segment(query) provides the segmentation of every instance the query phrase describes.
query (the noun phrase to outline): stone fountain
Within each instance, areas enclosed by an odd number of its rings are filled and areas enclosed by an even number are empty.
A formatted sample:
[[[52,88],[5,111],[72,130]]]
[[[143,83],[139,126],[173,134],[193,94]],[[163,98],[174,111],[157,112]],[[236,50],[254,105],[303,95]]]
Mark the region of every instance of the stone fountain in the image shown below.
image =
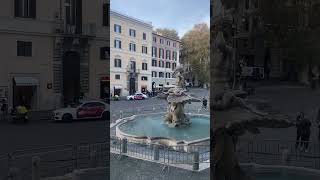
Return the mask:
[[[173,74],[176,78],[176,87],[169,89],[168,92],[164,92],[161,96],[161,98],[166,98],[168,103],[168,111],[165,117],[165,121],[169,126],[170,127],[175,127],[188,126],[192,123],[191,122],[188,116],[185,114],[184,107],[186,103],[196,102],[200,102],[201,100],[192,96],[186,92],[184,75],[184,71],[182,67],[178,67],[174,72]]]

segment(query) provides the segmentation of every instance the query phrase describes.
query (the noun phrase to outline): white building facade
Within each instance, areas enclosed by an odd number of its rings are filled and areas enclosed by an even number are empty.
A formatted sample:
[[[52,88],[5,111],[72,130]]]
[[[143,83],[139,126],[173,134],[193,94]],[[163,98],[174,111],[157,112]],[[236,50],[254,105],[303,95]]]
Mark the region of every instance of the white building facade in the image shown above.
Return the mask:
[[[152,77],[152,87],[153,91],[160,88],[160,89],[167,86],[171,86],[175,85],[175,79],[173,75],[173,73],[176,68],[176,67],[180,66],[180,46],[181,42],[178,40],[170,38],[163,36],[162,35],[155,32],[153,32],[152,51],[152,65],[151,69]]]
[[[139,92],[144,93],[151,90],[151,59],[152,37],[152,24],[147,22],[142,21],[111,10],[110,15],[110,54],[110,91],[112,95],[125,96]]]

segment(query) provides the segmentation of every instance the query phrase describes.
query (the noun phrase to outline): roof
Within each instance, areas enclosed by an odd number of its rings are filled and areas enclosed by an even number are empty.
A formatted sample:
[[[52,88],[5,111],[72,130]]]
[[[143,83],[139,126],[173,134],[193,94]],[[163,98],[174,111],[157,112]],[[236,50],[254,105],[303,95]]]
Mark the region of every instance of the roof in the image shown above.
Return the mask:
[[[154,35],[160,36],[164,38],[169,39],[173,41],[175,41],[181,43],[181,40],[176,39],[165,36],[162,35],[154,31],[151,33]]]
[[[113,10],[110,11],[110,16],[116,16],[127,20],[132,21],[136,23],[140,23],[138,24],[143,25],[150,28],[153,28],[152,23],[153,22],[149,22],[142,20],[141,20],[137,18],[124,14],[121,12]]]

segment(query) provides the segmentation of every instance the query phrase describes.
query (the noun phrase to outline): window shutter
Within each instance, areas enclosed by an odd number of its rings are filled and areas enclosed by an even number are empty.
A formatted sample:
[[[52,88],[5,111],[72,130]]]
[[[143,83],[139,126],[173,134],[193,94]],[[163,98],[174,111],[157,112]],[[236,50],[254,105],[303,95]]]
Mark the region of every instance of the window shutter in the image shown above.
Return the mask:
[[[103,6],[103,26],[107,26],[108,24],[108,6],[109,5],[105,4]]]
[[[14,3],[14,10],[15,12],[14,13],[15,17],[19,17],[20,15],[19,8],[19,4],[20,0],[15,0]]]
[[[28,1],[30,2],[30,17],[35,19],[36,17],[36,0],[32,0]]]

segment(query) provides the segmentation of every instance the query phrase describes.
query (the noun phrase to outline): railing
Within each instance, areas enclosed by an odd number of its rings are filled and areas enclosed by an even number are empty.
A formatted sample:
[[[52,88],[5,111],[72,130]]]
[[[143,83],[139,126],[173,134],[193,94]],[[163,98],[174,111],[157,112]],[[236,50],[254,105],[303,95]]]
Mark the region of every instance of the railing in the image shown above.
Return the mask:
[[[267,140],[240,140],[237,145],[237,151],[240,162],[245,163],[255,163],[265,165],[282,165],[302,167],[314,169],[320,169],[320,143],[315,143],[309,142],[308,151],[301,151],[299,145],[296,149],[296,141]]]
[[[0,156],[0,180],[6,180],[11,178],[9,177],[21,177],[22,180],[28,180],[32,179],[32,175],[37,174],[41,177],[52,177],[64,175],[71,172],[76,169],[92,168],[99,167],[106,167],[109,160],[109,142],[100,142],[102,143],[89,144],[67,145],[34,149],[19,151],[17,151]]]
[[[110,145],[111,153],[118,154],[134,158],[146,160],[151,161],[165,165],[170,166],[177,166],[181,165],[191,170],[195,170],[195,171],[199,170],[199,163],[206,163],[208,166],[210,162],[210,145],[188,145],[188,149],[186,152],[185,146],[181,145],[173,146],[166,146],[158,144],[150,143],[141,144],[141,143],[130,142],[125,139],[121,139],[116,137],[110,137],[111,143]]]

